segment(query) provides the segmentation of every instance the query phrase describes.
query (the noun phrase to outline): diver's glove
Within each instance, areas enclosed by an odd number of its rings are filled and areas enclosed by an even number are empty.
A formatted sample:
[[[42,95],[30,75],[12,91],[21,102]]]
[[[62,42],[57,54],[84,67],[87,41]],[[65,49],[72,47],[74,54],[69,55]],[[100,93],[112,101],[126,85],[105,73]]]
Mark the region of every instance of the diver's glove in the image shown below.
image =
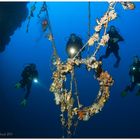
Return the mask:
[[[27,100],[25,99],[23,99],[20,104],[22,105],[20,106],[26,107],[27,103]]]
[[[124,90],[121,94],[122,97],[125,97],[127,94],[126,90],[125,92]]]
[[[15,84],[15,88],[18,89],[21,87],[21,83],[19,82]]]

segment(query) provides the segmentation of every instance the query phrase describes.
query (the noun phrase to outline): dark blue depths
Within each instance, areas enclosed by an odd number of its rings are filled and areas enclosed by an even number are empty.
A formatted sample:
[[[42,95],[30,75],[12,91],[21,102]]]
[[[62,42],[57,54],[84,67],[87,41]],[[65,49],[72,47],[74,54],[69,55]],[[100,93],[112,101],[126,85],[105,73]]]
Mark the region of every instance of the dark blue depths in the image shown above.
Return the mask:
[[[49,92],[49,88],[52,81],[51,77],[52,75],[50,68],[50,58],[52,54],[52,50],[50,42],[45,38],[43,37],[39,20],[35,17],[31,21],[29,33],[26,33],[27,20],[23,22],[21,27],[16,30],[13,36],[11,36],[11,41],[4,52],[0,54],[0,129],[0,133],[10,132],[10,137],[34,137],[61,138],[62,134],[61,123],[60,125],[59,116],[60,112],[59,107],[55,105],[54,101],[53,94]],[[124,37],[125,41],[119,44],[120,46],[121,63],[119,68],[115,69],[113,66],[115,59],[112,54],[108,59],[103,60],[103,68],[109,72],[113,76],[115,83],[111,89],[110,98],[101,112],[86,122],[80,122],[77,129],[76,134],[74,137],[79,138],[83,137],[84,138],[107,137],[115,138],[122,137],[140,137],[140,97],[136,96],[135,95],[137,89],[124,98],[120,97],[120,93],[129,82],[128,70],[134,55],[139,55],[140,49],[140,40],[139,36],[140,28],[140,21],[139,17],[140,13],[140,3],[137,1],[135,11],[124,11],[120,4],[116,8],[119,17],[108,25],[115,25],[122,36]],[[88,21],[87,17],[88,13],[87,9],[88,3],[86,2],[49,2],[48,7],[50,19],[55,39],[58,53],[62,60],[66,60],[67,56],[65,50],[65,45],[69,35],[73,32],[81,36],[85,43],[87,39]],[[39,73],[40,85],[33,85],[31,94],[29,98],[28,106],[26,108],[22,108],[19,103],[23,96],[23,90],[14,90],[14,85],[20,78],[20,74],[25,65],[31,62],[36,63]],[[78,87],[80,94],[80,99],[83,104],[90,105],[96,96],[98,89],[98,84],[93,78],[93,72],[87,72],[83,66],[82,68],[77,70],[76,75],[78,82]],[[91,33],[93,33],[93,28],[96,24],[95,19],[101,17],[107,9],[108,4],[104,2],[91,2]],[[98,54],[102,54],[106,51],[103,47]],[[42,3],[37,3],[37,10],[38,10]],[[28,9],[32,4],[34,3],[28,3]],[[84,56],[88,55],[87,54],[86,50],[83,55]]]

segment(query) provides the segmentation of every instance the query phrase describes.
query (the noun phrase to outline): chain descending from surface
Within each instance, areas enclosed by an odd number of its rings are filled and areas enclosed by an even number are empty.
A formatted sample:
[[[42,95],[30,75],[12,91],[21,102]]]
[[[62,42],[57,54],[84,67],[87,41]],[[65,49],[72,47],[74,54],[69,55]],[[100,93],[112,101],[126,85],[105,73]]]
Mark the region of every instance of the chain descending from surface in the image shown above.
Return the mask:
[[[51,41],[53,50],[53,58],[54,56],[52,63],[56,69],[53,73],[52,77],[53,81],[50,87],[50,90],[54,95],[56,105],[59,105],[61,111],[60,118],[63,130],[63,137],[65,137],[65,131],[66,129],[67,137],[71,137],[75,133],[77,125],[79,120],[87,121],[93,116],[101,111],[108,99],[110,94],[110,87],[113,85],[114,81],[113,79],[108,72],[103,70],[102,67],[102,62],[96,60],[96,55],[102,46],[105,46],[109,39],[109,36],[106,31],[107,31],[108,23],[113,20],[117,19],[117,14],[115,10],[116,3],[120,3],[123,7],[124,9],[128,9],[133,10],[135,7],[134,3],[130,2],[110,2],[106,13],[100,19],[96,19],[97,24],[94,28],[95,32],[88,40],[79,51],[72,59],[68,58],[66,62],[62,62],[60,58],[57,53],[57,52],[53,35],[48,12],[46,2],[43,2],[43,4],[39,12],[38,16],[39,18],[42,12],[46,12],[46,15],[48,22],[49,35],[48,40]],[[80,104],[76,78],[74,70],[76,66],[82,66],[80,65],[84,65],[86,66],[88,71],[94,70],[96,75],[95,79],[98,81],[99,86],[99,90],[96,98],[90,106],[85,107],[81,104]],[[88,46],[97,46],[91,56],[83,59],[78,59],[77,57],[82,50]],[[31,8],[31,10],[30,15],[28,19],[27,30],[28,31],[30,21],[36,8],[35,3]],[[70,89],[67,89],[63,86],[67,79],[67,74],[71,75],[70,85]],[[90,23],[89,21],[88,28],[88,35],[90,35]],[[103,29],[103,35],[99,32]],[[73,126],[75,127],[73,132],[72,133],[72,128]],[[91,18],[90,14],[89,10],[89,12],[88,18]],[[75,97],[74,95],[73,97],[73,92],[75,89]],[[89,9],[90,10],[90,3],[89,3],[88,7]],[[73,88],[73,82],[75,88],[74,90]],[[74,124],[74,125],[73,124],[74,120],[76,120]],[[76,100],[73,98],[76,97]],[[77,101],[76,105],[75,101]]]

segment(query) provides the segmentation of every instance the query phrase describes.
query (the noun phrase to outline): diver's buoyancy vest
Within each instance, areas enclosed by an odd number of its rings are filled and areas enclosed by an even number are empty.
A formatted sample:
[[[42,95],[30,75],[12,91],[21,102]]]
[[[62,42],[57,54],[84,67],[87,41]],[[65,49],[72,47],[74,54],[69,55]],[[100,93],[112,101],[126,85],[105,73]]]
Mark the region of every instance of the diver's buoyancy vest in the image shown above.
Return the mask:
[[[116,31],[113,33],[112,34],[109,30],[108,33],[110,38],[108,42],[108,46],[115,46],[119,47],[118,44],[119,41],[123,41],[124,40],[120,34]],[[116,41],[115,43],[111,40],[114,38],[118,38],[119,39],[117,43]]]
[[[32,70],[30,66],[26,66],[22,73],[22,77],[26,79],[27,78],[31,77],[34,78],[38,77],[38,73],[37,70]]]

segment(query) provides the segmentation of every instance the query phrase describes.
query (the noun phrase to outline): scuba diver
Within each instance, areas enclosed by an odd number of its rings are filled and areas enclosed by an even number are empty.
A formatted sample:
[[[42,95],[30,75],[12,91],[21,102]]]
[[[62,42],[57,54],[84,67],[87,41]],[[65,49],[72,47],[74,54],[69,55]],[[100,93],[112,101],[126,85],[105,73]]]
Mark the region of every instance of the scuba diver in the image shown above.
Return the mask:
[[[140,61],[138,56],[135,56],[133,62],[133,63],[130,67],[129,73],[131,80],[131,84],[127,86],[124,90],[121,95],[124,96],[126,96],[128,91],[131,91],[131,93],[134,89],[136,85],[140,86]],[[140,87],[138,91],[136,94],[136,95],[140,95]]]
[[[108,44],[105,55],[102,55],[99,59],[101,62],[103,58],[108,58],[111,53],[113,53],[117,60],[115,64],[114,63],[114,67],[118,68],[117,67],[119,66],[120,60],[121,59],[119,55],[119,51],[118,53],[119,49],[119,47],[118,42],[123,41],[125,40],[121,37],[121,36],[117,31],[115,27],[116,26],[111,26],[109,32],[108,30],[109,38]]]
[[[77,55],[77,54],[79,51],[83,46],[82,39],[78,36],[76,34],[72,33],[70,36],[68,41],[66,45],[66,51],[68,55],[69,58],[73,58],[76,54],[77,56],[76,57],[76,58],[81,59],[81,52]]]
[[[30,64],[26,66],[23,71],[21,75],[22,79],[17,83],[16,82],[15,88],[20,89],[18,88],[23,88],[25,91],[26,92],[23,100],[21,101],[21,105],[26,106],[27,102],[27,100],[29,96],[31,90],[32,82],[38,83],[38,71],[36,69],[36,65],[34,64]]]

